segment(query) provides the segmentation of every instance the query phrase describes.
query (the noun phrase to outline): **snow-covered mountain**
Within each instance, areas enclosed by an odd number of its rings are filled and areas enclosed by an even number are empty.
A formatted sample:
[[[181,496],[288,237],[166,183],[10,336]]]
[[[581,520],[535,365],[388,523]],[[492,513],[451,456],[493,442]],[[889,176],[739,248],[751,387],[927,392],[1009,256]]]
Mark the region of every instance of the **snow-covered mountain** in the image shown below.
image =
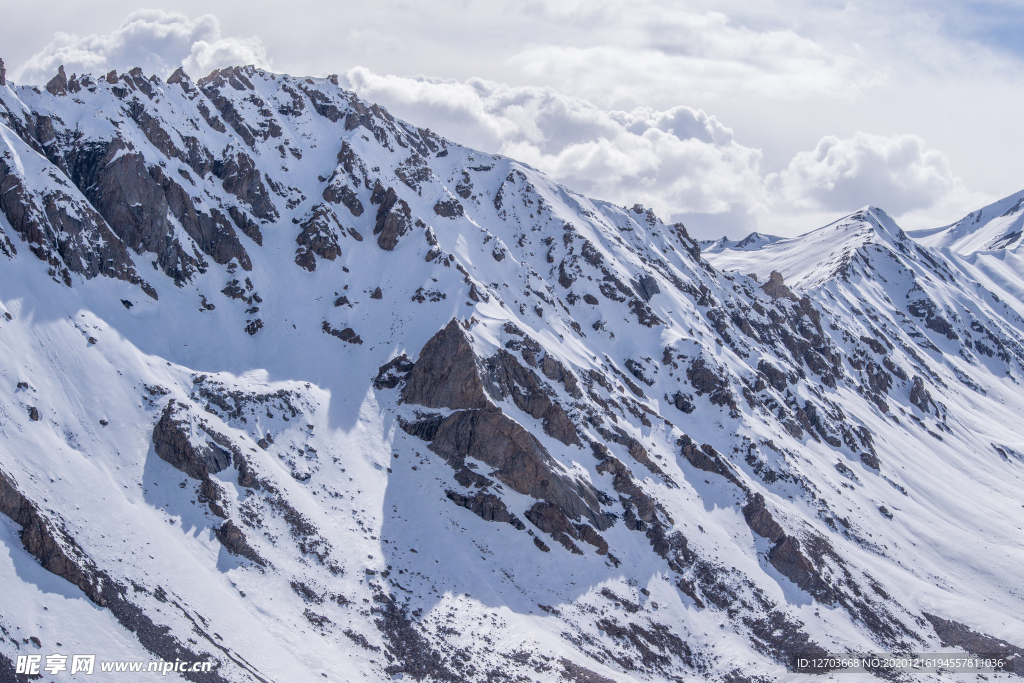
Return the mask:
[[[770,235],[765,235],[757,232],[753,232],[742,239],[737,241],[729,240],[726,236],[715,240],[703,240],[699,241],[702,253],[706,254],[711,253],[715,253],[726,250],[737,250],[746,251],[759,249],[766,245],[781,241],[781,237]]]
[[[951,225],[933,229],[913,231],[909,234],[922,244],[940,249],[944,247],[961,254],[969,254],[982,251],[1017,250],[1021,243],[1024,232],[1024,190],[971,213]]]
[[[339,88],[336,79],[294,78],[247,67],[220,70],[197,82],[179,70],[165,82],[140,73],[56,77],[44,88],[0,83],[0,510],[0,680],[15,680],[18,655],[91,653],[108,660],[216,660],[214,672],[170,675],[198,681],[554,681],[797,680],[793,656],[834,652],[1000,652],[1023,657],[1022,526],[1024,303],[1011,277],[915,242],[878,209],[868,208],[807,236],[718,250],[710,263],[682,225],[667,225],[643,207],[622,208],[575,194],[522,163],[465,148],[403,121]]]

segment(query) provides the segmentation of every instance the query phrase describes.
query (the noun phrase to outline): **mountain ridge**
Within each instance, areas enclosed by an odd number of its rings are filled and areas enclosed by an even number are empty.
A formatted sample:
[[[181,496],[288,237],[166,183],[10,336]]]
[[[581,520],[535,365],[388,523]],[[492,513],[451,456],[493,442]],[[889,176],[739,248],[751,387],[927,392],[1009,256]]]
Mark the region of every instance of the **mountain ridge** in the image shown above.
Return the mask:
[[[707,260],[681,224],[666,225],[650,210],[586,199],[514,160],[470,150],[395,118],[325,79],[302,79],[235,66],[194,82],[180,70],[164,83],[137,70],[98,78],[60,74],[44,88],[0,86],[3,262],[0,333],[8,393],[1,404],[5,514],[0,580],[20,606],[2,614],[1,668],[32,648],[30,637],[123,658],[215,657],[217,680],[642,680],[787,678],[795,654],[976,647],[982,641],[1013,655],[1021,597],[1012,584],[1022,548],[1007,541],[1024,520],[1016,503],[1023,441],[1013,425],[1024,353],[1019,302],[961,282],[971,264],[916,245],[884,213],[870,207],[825,227],[851,236],[836,262],[818,246],[819,274],[747,277]],[[66,610],[87,626],[69,629],[45,615]],[[793,247],[789,239],[744,254]]]

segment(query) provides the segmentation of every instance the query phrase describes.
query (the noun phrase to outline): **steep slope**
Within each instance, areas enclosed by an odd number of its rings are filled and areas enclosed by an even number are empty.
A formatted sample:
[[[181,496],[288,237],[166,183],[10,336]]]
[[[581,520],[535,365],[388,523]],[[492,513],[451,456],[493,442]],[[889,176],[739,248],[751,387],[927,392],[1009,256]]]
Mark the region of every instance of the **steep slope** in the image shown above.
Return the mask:
[[[766,245],[798,290],[716,270],[681,225],[668,226],[642,207],[622,208],[578,196],[514,160],[469,150],[403,122],[339,89],[335,80],[293,78],[249,68],[223,69],[195,83],[179,70],[165,83],[135,71],[98,78],[58,75],[44,88],[1,86],[0,371],[9,389],[0,399],[0,511],[4,512],[0,584],[16,601],[0,610],[0,677],[19,654],[95,652],[103,659],[216,659],[215,672],[182,674],[188,680],[654,680],[787,678],[795,653],[1020,649],[1022,597],[1014,581],[1024,550],[1008,541],[1022,527],[1018,382],[1022,372],[1019,310],[960,280],[961,266],[918,248],[880,211],[861,211],[823,238]]]
[[[967,255],[975,252],[1006,249],[1013,250],[1020,246],[1024,229],[1024,191],[1021,191],[971,213],[953,224],[939,228],[913,231],[909,234],[922,244],[937,248],[947,248],[955,252]]]

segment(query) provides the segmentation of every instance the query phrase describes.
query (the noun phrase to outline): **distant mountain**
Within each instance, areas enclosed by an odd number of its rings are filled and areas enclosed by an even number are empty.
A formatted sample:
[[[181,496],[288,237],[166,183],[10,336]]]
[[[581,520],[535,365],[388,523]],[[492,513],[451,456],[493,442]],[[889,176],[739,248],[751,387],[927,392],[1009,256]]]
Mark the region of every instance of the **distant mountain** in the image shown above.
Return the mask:
[[[760,236],[702,250],[681,224],[666,225],[651,211],[587,199],[510,158],[474,151],[396,118],[325,79],[299,78],[246,67],[219,70],[196,82],[179,70],[165,82],[136,70],[98,77],[58,74],[45,87],[0,85],[0,612],[0,681],[18,680],[19,656],[93,653],[101,660],[214,660],[214,670],[170,674],[191,681],[796,681],[794,657],[835,652],[999,652],[1024,658],[1024,596],[1020,591],[1024,474],[1024,289],[1013,252],[1001,260],[968,258],[919,243],[872,206],[797,239]]]
[[[703,253],[716,253],[725,250],[756,250],[768,244],[772,244],[784,238],[770,235],[766,235],[756,232],[752,232],[743,239],[736,241],[732,241],[725,237],[714,240],[701,240],[699,243]]]
[[[962,254],[968,254],[982,251],[1007,250],[1015,250],[1020,246],[1024,229],[1024,190],[969,214],[953,224],[939,228],[914,231],[908,233],[921,244],[937,248],[946,248]]]

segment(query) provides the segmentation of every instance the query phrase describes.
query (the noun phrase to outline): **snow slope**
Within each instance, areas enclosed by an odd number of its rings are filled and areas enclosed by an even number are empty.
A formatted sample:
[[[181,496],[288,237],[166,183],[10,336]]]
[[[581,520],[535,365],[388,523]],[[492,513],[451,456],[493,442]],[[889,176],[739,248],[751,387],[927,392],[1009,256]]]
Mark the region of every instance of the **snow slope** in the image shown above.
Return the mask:
[[[884,213],[871,207],[810,235],[705,258],[681,225],[667,225],[641,206],[625,209],[577,195],[515,160],[470,150],[394,118],[324,79],[293,78],[248,67],[222,70],[196,83],[180,72],[166,82],[140,74],[55,78],[46,88],[0,85],[0,445],[0,656],[0,680],[14,680],[11,663],[22,654],[95,653],[102,659],[216,659],[214,674],[186,674],[190,680],[266,681],[361,680],[800,680],[792,656],[832,651],[1021,651],[1022,479],[1022,306],[1012,276],[912,242]]]

